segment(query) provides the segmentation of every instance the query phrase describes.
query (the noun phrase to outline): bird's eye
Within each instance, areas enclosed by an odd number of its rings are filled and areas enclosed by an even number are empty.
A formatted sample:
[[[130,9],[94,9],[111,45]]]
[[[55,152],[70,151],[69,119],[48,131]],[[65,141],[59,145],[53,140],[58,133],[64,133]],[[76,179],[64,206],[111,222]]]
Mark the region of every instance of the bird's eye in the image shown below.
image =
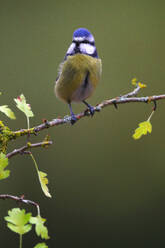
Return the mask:
[[[77,45],[75,46],[77,46],[82,43],[93,45],[95,45],[95,43],[93,42],[88,41],[90,40],[85,39],[80,41],[76,40],[71,41]]]
[[[91,43],[87,40],[84,40],[80,43]]]

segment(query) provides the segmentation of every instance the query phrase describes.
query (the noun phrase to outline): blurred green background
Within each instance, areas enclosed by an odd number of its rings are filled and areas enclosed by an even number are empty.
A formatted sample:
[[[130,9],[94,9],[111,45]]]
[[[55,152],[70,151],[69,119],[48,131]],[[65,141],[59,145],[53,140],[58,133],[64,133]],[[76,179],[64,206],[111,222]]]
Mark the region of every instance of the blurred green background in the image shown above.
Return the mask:
[[[10,160],[11,177],[0,182],[0,193],[9,193],[15,195],[25,194],[26,198],[38,202],[41,207],[41,215],[46,218],[51,238],[47,243],[51,247],[61,248],[66,247],[78,248],[91,247],[136,248],[165,247],[165,141],[165,102],[161,101],[151,121],[153,126],[153,133],[137,141],[132,139],[133,130],[137,127],[139,122],[146,120],[151,112],[152,104],[130,104],[120,105],[117,111],[113,106],[107,108],[92,118],[84,118],[74,126],[64,125],[46,130],[36,137],[32,137],[31,141],[37,142],[42,140],[49,133],[54,143],[48,150],[40,149],[32,150],[40,169],[48,173],[50,192],[54,198],[48,200],[42,193],[33,163],[28,156],[16,156]],[[62,60],[72,39],[72,32],[79,27],[86,27],[94,34],[98,51],[103,63],[103,71],[102,80],[93,96],[88,102],[95,105],[105,99],[117,96],[132,90],[131,79],[135,77],[147,84],[147,88],[141,91],[140,95],[165,94],[164,52],[165,36],[165,2],[161,0],[140,0],[130,1],[126,0],[78,1],[74,0],[66,1],[59,0],[39,1],[13,1],[9,0],[0,2],[0,90],[4,93],[1,97],[1,104],[8,104],[14,111],[17,117],[15,121],[8,120],[2,113],[1,118],[14,130],[26,127],[26,118],[15,106],[13,99],[23,92],[36,115],[31,120],[31,127],[41,123],[43,118],[50,120],[59,116],[63,116],[69,113],[67,106],[55,98],[53,90],[59,64]],[[18,236],[5,227],[3,216],[7,216],[7,210],[17,206],[15,202],[9,201],[0,201],[0,236],[2,247],[18,247]],[[23,247],[32,247],[41,240],[36,238],[34,232],[30,232],[23,237]],[[27,141],[24,137],[14,142],[10,143],[9,150],[22,146]],[[73,108],[76,113],[85,109],[82,104],[74,104]],[[30,211],[36,214],[35,209],[30,207],[20,205]]]

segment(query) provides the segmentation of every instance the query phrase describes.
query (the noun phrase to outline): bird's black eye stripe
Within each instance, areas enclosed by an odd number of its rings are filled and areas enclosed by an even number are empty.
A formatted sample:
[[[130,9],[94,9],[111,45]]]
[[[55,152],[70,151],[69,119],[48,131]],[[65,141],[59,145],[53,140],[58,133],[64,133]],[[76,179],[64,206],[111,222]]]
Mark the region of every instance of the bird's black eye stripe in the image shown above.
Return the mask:
[[[76,44],[77,45],[81,44],[82,43],[87,43],[91,45],[95,45],[95,43],[93,42],[91,42],[88,40],[77,41],[73,40],[72,42]]]

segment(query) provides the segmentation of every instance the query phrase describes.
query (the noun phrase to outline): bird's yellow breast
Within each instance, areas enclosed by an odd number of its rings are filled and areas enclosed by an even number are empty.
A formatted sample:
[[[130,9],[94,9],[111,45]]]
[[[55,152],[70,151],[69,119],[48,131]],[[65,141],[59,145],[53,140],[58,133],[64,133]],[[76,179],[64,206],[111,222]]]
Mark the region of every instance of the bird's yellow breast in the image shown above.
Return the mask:
[[[55,88],[55,92],[57,96],[58,97],[63,100],[69,103],[69,102],[76,101],[80,101],[84,100],[90,96],[98,83],[100,79],[101,75],[102,67],[101,60],[97,58],[94,58],[88,55],[81,54],[77,54],[72,56],[68,56],[66,61],[63,62],[60,66],[59,77],[56,83]],[[87,74],[89,75],[88,78],[88,87],[84,88],[82,87]]]

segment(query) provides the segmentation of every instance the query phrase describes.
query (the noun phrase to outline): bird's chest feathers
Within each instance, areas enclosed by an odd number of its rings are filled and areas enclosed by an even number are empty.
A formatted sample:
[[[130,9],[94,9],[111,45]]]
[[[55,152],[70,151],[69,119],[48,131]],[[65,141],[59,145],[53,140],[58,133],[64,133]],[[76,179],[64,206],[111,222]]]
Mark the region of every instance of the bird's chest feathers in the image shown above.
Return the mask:
[[[100,59],[98,59],[91,57],[87,55],[79,54],[77,54],[73,56],[69,56],[66,61],[62,64],[60,71],[61,71],[60,75],[63,79],[64,81],[68,83],[68,82],[72,83],[77,82],[78,85],[81,84],[85,77],[88,72],[89,74],[89,79],[93,85],[99,78],[101,73]]]
[[[58,81],[57,84],[59,86],[59,90],[63,91],[63,95],[67,94],[71,101],[81,101],[87,98],[91,95],[97,84],[100,78],[101,72],[101,60],[99,59],[94,58],[87,55],[79,54],[77,54],[73,56],[68,56],[67,60],[61,65],[60,72],[60,76]]]

